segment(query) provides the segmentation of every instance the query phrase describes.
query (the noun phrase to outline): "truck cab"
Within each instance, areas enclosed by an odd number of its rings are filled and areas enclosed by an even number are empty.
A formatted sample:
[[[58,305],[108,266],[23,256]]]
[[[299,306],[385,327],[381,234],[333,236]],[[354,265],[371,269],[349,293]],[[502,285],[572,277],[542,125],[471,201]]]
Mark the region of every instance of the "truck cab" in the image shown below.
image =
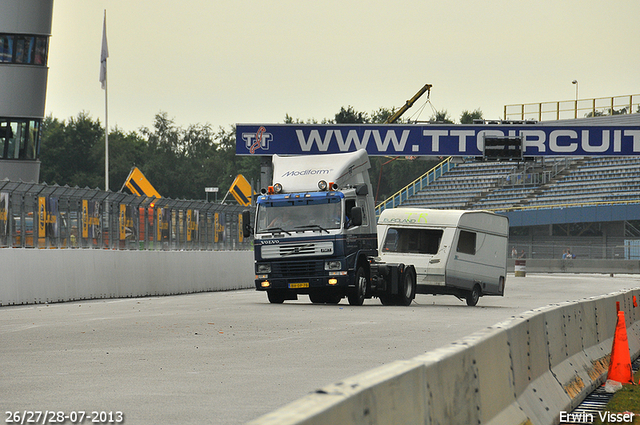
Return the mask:
[[[273,159],[274,173],[274,184],[257,197],[254,232],[255,270],[255,284],[258,291],[266,291],[270,303],[281,303],[286,300],[296,300],[299,294],[307,294],[313,303],[338,303],[346,295],[352,305],[360,305],[368,295],[369,265],[368,258],[377,253],[376,226],[368,174],[370,165],[365,150],[346,154],[298,157],[282,157],[275,155]]]

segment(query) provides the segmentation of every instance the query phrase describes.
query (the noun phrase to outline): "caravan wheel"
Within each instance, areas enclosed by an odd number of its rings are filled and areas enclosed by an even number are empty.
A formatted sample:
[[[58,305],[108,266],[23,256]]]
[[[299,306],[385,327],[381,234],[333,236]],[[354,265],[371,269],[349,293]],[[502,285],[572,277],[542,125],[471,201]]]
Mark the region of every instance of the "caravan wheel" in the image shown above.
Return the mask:
[[[477,283],[470,292],[469,291],[466,297],[466,302],[468,306],[475,306],[478,302],[481,295],[481,291],[480,287]]]

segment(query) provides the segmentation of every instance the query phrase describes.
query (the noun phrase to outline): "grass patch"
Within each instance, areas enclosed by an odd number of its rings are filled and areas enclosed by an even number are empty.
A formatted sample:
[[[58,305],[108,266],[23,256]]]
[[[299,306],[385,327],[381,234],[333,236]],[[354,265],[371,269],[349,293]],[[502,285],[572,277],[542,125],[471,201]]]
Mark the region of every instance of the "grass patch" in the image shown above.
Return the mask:
[[[623,388],[615,393],[604,409],[604,412],[609,412],[613,414],[618,413],[631,412],[635,413],[633,418],[633,422],[623,422],[626,423],[640,424],[640,385],[635,385],[625,384]],[[597,414],[593,425],[607,425],[614,422],[602,422]],[[638,382],[640,378],[640,370],[634,374],[634,382]]]

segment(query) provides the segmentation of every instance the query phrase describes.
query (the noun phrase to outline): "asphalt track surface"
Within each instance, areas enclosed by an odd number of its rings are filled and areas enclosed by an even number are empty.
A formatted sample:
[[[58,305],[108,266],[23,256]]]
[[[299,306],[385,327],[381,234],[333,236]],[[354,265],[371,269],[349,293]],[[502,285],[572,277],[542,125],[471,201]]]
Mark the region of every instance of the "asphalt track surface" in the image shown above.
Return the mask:
[[[281,305],[270,305],[264,293],[249,290],[148,298],[98,300],[45,305],[0,307],[0,404],[5,424],[11,412],[37,411],[86,412],[123,412],[125,424],[240,424],[261,416],[324,386],[393,361],[408,359],[449,343],[525,311],[554,303],[577,300],[640,286],[640,276],[622,275],[529,275],[525,277],[508,276],[505,297],[482,297],[476,307],[469,307],[455,297],[419,295],[410,307],[384,307],[376,300],[367,300],[363,307],[352,307],[344,300],[338,305],[312,305],[307,296]]]

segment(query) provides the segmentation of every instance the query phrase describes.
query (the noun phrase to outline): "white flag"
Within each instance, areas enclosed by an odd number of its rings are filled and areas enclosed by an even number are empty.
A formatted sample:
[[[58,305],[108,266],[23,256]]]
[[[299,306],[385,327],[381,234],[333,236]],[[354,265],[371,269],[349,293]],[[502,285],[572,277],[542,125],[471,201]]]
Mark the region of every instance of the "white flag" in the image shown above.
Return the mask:
[[[108,50],[106,32],[106,9],[105,11],[103,29],[102,45],[101,52],[100,63],[101,61],[100,70],[100,80],[102,89],[106,89],[107,67],[107,59],[109,55]]]

